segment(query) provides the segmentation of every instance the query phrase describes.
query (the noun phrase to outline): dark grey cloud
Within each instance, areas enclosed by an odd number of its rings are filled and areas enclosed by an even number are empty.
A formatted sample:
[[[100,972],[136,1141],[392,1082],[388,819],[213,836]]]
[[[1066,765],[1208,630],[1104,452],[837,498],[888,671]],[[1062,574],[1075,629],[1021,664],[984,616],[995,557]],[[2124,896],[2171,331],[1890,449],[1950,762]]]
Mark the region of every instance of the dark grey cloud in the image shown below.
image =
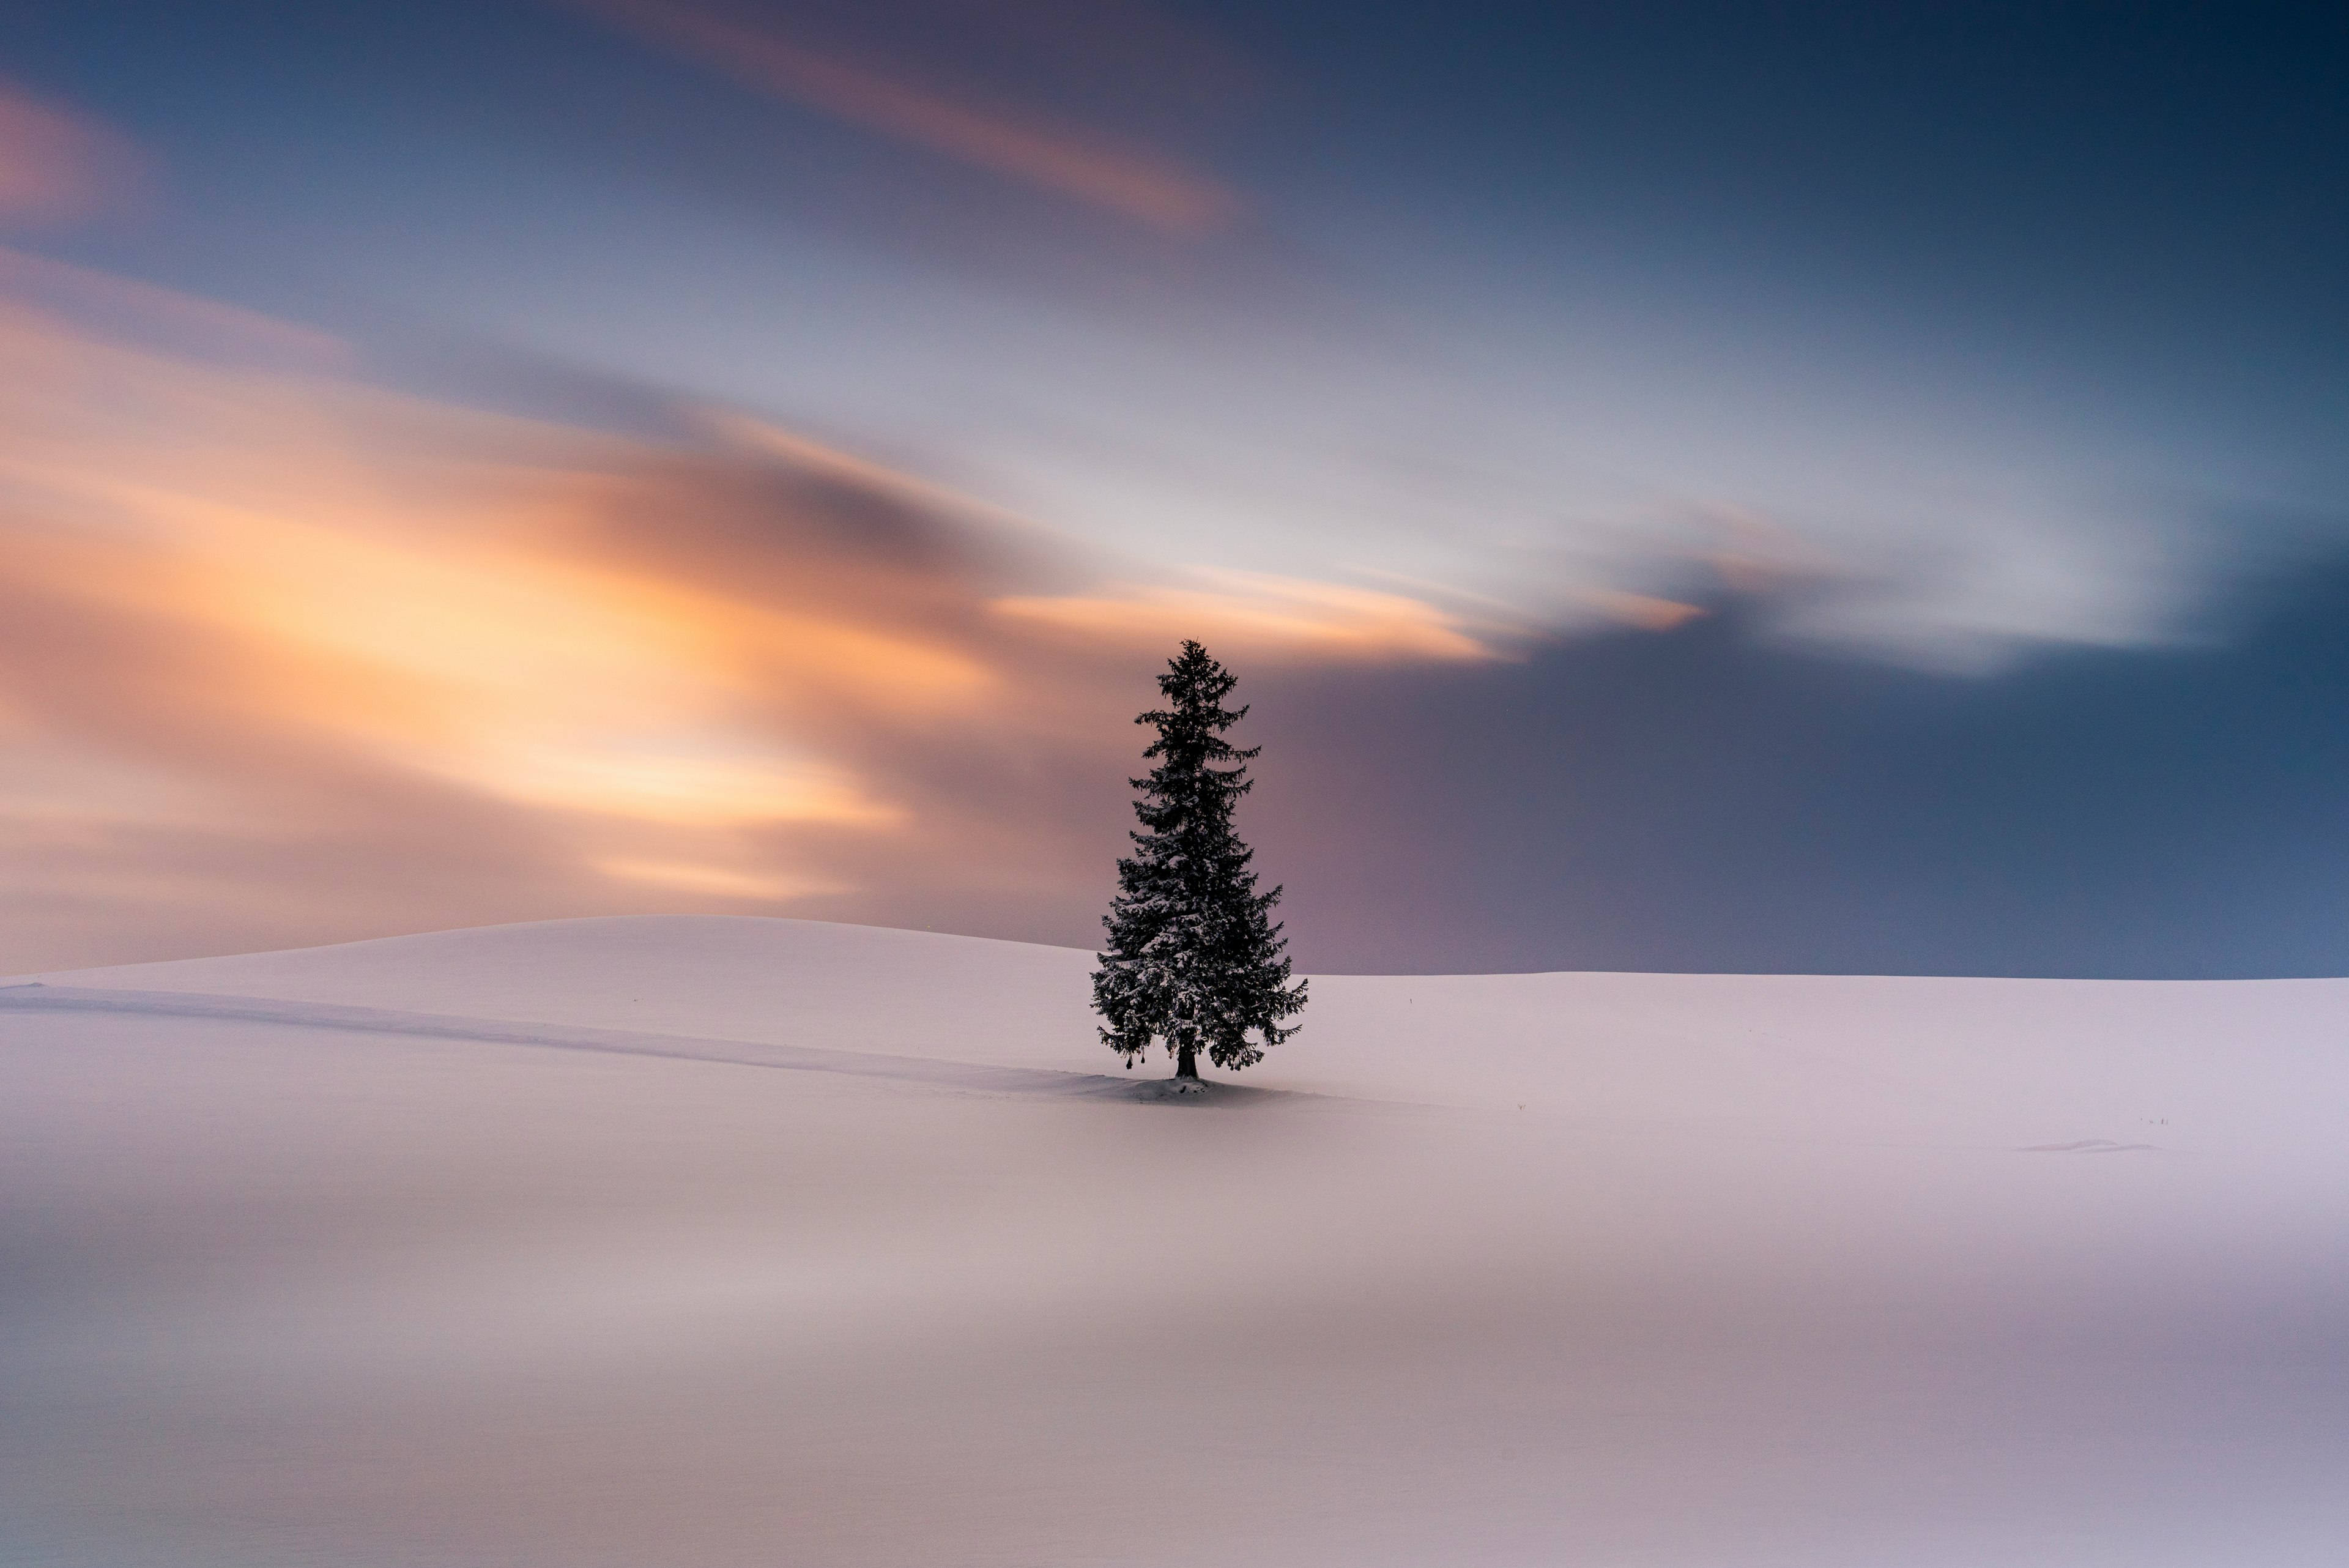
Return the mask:
[[[1732,613],[1661,635],[1624,635],[1556,647],[1519,665],[1256,680],[1265,784],[1251,808],[1268,867],[1289,882],[1288,912],[1304,961],[1333,970],[1604,969],[2190,978],[2338,974],[2349,971],[2349,571],[2313,572],[2234,640],[2162,651],[2077,651],[1983,680],[1952,679],[1825,658],[1753,635],[1752,614]]]

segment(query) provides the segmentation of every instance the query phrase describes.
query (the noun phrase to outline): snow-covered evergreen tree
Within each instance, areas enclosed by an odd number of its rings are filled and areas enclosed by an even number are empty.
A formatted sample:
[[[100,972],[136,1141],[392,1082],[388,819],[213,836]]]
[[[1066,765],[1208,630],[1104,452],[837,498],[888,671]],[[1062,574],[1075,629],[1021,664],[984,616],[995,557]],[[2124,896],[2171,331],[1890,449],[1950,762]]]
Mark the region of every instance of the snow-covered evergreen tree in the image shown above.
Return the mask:
[[[1248,711],[1222,705],[1237,681],[1195,641],[1186,641],[1158,680],[1168,707],[1137,716],[1159,732],[1143,755],[1158,763],[1146,778],[1132,780],[1142,830],[1131,833],[1136,854],[1119,860],[1119,890],[1103,922],[1110,937],[1093,978],[1095,1009],[1107,1020],[1101,1037],[1132,1066],[1156,1038],[1176,1064],[1176,1079],[1196,1079],[1199,1053],[1219,1068],[1244,1069],[1295,1031],[1281,1024],[1305,1005],[1307,982],[1292,985],[1281,925],[1268,918],[1282,888],[1257,893],[1252,855],[1232,827],[1233,808],[1252,785],[1246,767],[1258,749],[1236,750],[1221,735]]]

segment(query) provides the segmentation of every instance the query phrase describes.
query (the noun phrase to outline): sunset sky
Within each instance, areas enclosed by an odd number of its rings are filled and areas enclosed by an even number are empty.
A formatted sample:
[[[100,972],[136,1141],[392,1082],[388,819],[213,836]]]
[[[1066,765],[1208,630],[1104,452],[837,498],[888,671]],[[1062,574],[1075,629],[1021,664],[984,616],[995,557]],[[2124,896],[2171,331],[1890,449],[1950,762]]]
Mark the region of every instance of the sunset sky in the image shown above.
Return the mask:
[[[1641,969],[2189,976],[2349,973],[2349,14],[2310,7],[1399,6],[1051,0],[493,0],[383,6],[36,0],[0,10],[0,971],[278,947],[492,921],[653,910],[805,915],[1090,946],[1112,885],[1154,668],[1192,636],[1239,671],[1262,781],[1243,818],[1306,970]]]

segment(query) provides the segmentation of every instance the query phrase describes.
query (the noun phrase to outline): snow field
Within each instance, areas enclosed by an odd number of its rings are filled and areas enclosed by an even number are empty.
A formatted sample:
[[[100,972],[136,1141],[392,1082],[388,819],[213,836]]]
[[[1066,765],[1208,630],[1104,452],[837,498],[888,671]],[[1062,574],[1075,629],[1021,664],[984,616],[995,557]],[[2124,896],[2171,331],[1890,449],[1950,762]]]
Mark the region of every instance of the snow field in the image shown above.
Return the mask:
[[[802,922],[684,919],[568,921],[44,978],[0,1001],[0,1559],[78,1564],[1394,1563],[2333,1564],[2349,1534],[2349,1162],[2336,1127],[2349,1092],[2341,982],[2182,985],[1649,976],[1319,977],[1304,1032],[1244,1082],[1265,1092],[1151,1104],[1092,1039],[1081,952]]]

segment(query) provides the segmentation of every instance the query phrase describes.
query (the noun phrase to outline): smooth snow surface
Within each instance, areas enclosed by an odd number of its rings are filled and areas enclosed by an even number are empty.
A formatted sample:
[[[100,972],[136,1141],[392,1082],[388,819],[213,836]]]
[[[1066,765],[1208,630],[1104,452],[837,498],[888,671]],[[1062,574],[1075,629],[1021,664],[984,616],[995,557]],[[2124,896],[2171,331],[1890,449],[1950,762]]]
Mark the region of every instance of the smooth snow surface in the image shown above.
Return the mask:
[[[1583,975],[1317,979],[1302,1032],[1258,1069],[1196,1101],[1165,1096],[1163,1062],[1129,1075],[1093,1041],[1083,952],[803,921],[681,918],[566,921],[69,974],[0,990],[0,1562],[98,1566],[1046,1564],[2319,1565],[2349,1560],[2349,982],[2144,983]]]

